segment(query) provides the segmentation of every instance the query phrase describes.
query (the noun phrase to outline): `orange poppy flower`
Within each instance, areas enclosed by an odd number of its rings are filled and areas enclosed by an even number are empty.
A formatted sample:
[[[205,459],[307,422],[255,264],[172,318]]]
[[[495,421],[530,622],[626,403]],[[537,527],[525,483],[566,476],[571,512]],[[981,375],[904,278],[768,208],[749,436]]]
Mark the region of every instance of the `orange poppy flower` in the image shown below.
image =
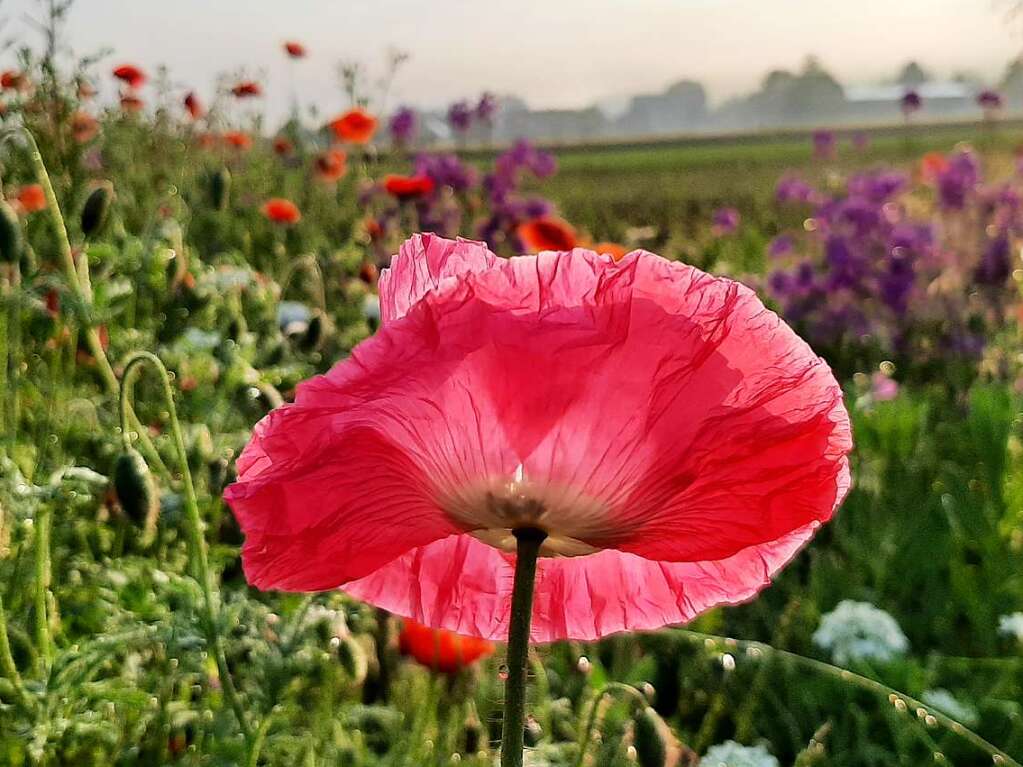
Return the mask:
[[[29,85],[29,80],[23,72],[12,70],[7,70],[0,74],[0,87],[4,90],[25,91]]]
[[[938,151],[933,151],[925,154],[922,158],[920,164],[920,171],[922,179],[928,182],[932,182],[942,173],[948,168],[949,164],[945,155]]]
[[[239,99],[262,96],[263,92],[260,84],[254,81],[244,81],[235,85],[231,90],[232,95]]]
[[[23,186],[19,189],[16,195],[16,199],[22,208],[27,213],[33,213],[45,209],[47,204],[45,194],[41,185],[37,184],[31,184]]]
[[[126,94],[120,97],[120,105],[125,112],[134,113],[141,111],[144,107],[144,103],[142,99],[132,94]]]
[[[263,205],[262,210],[264,216],[275,223],[293,224],[301,221],[301,213],[298,207],[292,201],[282,198],[272,198]]]
[[[86,143],[90,141],[97,135],[99,128],[98,121],[91,115],[85,112],[79,111],[73,115],[70,122],[72,134],[74,139],[77,143]]]
[[[183,104],[190,117],[194,120],[199,119],[204,113],[204,108],[196,93],[194,91],[188,93],[183,100]]]
[[[614,261],[620,261],[629,251],[624,246],[611,242],[601,242],[592,246],[592,250],[598,253],[611,256]]]
[[[146,74],[139,68],[133,65],[126,64],[116,67],[113,71],[114,77],[124,82],[131,88],[137,88],[143,85],[147,78]]]
[[[252,138],[248,134],[241,131],[228,131],[223,134],[223,140],[232,147],[241,151],[246,151],[252,148],[253,142]]]
[[[363,282],[369,285],[373,285],[377,282],[379,275],[378,267],[373,263],[369,261],[364,261],[361,265],[359,271],[359,279]],[[367,223],[367,227],[372,238],[374,234],[369,225],[371,223],[379,226],[375,220],[371,219]]]
[[[280,156],[286,156],[291,154],[294,148],[292,143],[286,136],[277,136],[273,142],[273,151]]]
[[[284,44],[284,49],[289,57],[296,59],[304,58],[307,54],[307,51],[305,47],[302,43],[295,41],[286,41]]]
[[[442,673],[453,674],[493,654],[495,647],[493,643],[479,638],[463,636],[446,630],[430,628],[406,618],[399,636],[399,647],[402,654],[412,658],[421,665]]]
[[[328,182],[335,182],[342,178],[345,174],[347,169],[347,156],[344,151],[336,149],[331,149],[318,155],[315,161],[315,168],[317,176],[322,180]]]
[[[435,186],[433,179],[426,175],[419,174],[412,176],[390,175],[385,177],[384,186],[387,193],[400,200],[405,200],[428,195],[434,190]]]
[[[575,231],[566,221],[553,217],[542,217],[520,224],[517,229],[517,234],[528,252],[553,251],[568,251],[575,247],[577,243]]]
[[[377,127],[377,119],[359,106],[330,121],[329,126],[334,133],[338,140],[358,144],[368,143],[372,139]]]

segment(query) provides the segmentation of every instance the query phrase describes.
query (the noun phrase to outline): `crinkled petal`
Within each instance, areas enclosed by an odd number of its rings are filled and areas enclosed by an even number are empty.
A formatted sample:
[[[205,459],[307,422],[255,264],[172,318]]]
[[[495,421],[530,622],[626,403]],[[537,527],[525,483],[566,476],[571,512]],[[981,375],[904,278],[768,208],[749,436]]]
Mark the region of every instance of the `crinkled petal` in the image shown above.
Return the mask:
[[[718,562],[665,563],[611,550],[583,557],[539,559],[530,640],[542,643],[566,639],[589,641],[620,631],[648,630],[684,623],[714,606],[736,604],[753,598],[799,550],[817,527],[811,523],[767,544],[751,547]],[[515,559],[467,535],[456,535],[414,550],[370,575],[342,587],[352,596],[423,624],[503,642],[507,637]]]

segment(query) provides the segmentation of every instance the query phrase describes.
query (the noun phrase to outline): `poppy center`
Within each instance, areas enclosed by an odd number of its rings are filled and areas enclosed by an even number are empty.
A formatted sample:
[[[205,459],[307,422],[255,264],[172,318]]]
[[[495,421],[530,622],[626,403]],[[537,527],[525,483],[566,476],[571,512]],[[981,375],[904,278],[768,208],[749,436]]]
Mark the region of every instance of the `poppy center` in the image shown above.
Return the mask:
[[[479,540],[502,551],[515,553],[517,545],[515,531],[530,528],[542,531],[547,535],[540,549],[540,556],[553,557],[581,556],[596,553],[600,549],[586,541],[608,534],[606,504],[568,487],[526,479],[521,464],[510,480],[493,479],[462,488],[448,496],[442,504],[448,514],[461,524],[469,528],[468,532]]]

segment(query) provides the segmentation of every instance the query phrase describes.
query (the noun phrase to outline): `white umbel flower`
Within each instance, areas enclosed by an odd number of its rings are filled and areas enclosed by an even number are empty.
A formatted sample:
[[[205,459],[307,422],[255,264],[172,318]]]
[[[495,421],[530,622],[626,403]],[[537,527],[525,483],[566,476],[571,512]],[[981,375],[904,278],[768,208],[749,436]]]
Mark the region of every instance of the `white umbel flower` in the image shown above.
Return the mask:
[[[815,644],[831,653],[833,660],[841,665],[860,660],[887,662],[905,653],[909,648],[909,642],[896,621],[890,614],[866,602],[844,600],[831,612],[824,615],[818,628],[812,638]]]

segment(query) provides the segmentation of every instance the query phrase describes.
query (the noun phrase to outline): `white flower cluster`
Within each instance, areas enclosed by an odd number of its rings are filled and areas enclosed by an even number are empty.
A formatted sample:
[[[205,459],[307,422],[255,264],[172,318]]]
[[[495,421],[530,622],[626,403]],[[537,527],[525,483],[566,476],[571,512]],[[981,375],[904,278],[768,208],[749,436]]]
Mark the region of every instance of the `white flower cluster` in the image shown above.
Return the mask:
[[[978,710],[969,704],[961,702],[947,690],[942,688],[923,691],[920,699],[926,704],[960,723],[970,727],[975,726],[979,720]]]
[[[1023,612],[1016,612],[1014,613],[1001,616],[999,620],[998,632],[1003,635],[1015,638],[1018,642],[1023,642]]]
[[[211,331],[206,331],[193,327],[189,327],[178,341],[177,345],[180,351],[186,352],[193,351],[211,351],[217,347],[221,342],[221,338],[218,333]]]
[[[745,746],[730,740],[710,747],[699,763],[704,767],[779,767],[779,760],[769,753],[763,745],[751,746]]]
[[[909,642],[896,621],[891,615],[869,603],[843,599],[833,611],[824,615],[818,628],[812,638],[814,643],[829,652],[836,663],[844,665],[852,661],[862,660],[886,662],[905,653],[909,648]]]

